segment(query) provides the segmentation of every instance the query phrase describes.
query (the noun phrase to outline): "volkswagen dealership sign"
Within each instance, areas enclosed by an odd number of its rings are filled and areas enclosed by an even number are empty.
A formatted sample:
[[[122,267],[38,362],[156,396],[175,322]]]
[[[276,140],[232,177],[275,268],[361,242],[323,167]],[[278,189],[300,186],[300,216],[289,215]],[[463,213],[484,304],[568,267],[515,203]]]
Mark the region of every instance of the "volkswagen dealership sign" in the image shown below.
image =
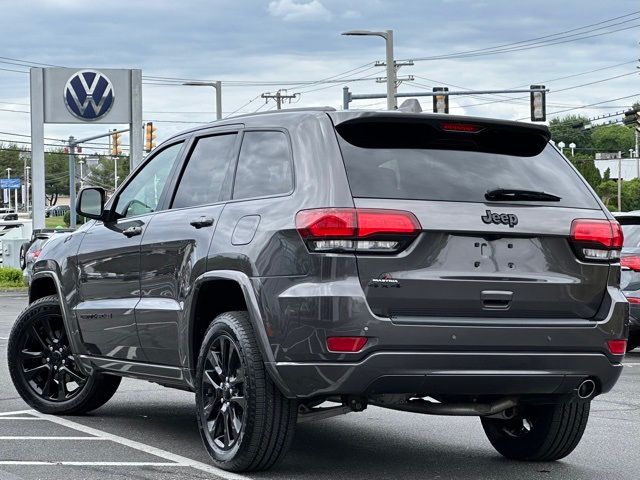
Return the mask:
[[[67,108],[74,115],[82,120],[93,121],[103,117],[110,109],[114,102],[114,90],[111,82],[107,76],[96,70],[83,70],[72,75],[67,82],[64,92],[64,97]]]
[[[44,68],[44,116],[45,123],[107,123],[112,124],[131,123],[132,105],[132,70],[110,69],[88,69]]]
[[[81,143],[108,135],[111,127],[120,124],[128,124],[130,150],[129,159],[131,170],[142,161],[143,152],[142,105],[142,72],[138,69],[110,69],[86,68],[80,69],[31,67],[30,72],[31,141],[33,205],[33,228],[44,228],[45,182],[44,153],[44,127],[46,123],[67,124],[106,124],[111,125],[92,129],[104,132],[82,139]],[[75,184],[75,156],[69,155],[69,189],[72,197],[70,203],[73,211]],[[72,214],[71,223],[75,220]]]

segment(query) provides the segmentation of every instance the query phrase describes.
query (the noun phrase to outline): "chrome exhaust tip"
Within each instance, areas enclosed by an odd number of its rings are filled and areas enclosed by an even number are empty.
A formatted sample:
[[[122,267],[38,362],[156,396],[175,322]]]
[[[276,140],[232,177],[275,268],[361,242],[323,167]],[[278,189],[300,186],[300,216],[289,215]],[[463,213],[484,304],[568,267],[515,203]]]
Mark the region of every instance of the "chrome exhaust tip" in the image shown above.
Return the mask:
[[[596,383],[591,379],[585,379],[579,386],[577,390],[577,396],[581,399],[587,399],[591,398],[594,394],[596,389]]]

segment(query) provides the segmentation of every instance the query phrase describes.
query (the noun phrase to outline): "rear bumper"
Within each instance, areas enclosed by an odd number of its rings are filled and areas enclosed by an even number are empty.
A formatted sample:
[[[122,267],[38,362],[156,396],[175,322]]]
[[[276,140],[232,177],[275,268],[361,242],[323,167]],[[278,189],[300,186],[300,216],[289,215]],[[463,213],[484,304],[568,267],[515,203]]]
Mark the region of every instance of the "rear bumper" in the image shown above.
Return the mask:
[[[269,371],[284,394],[292,399],[340,395],[369,395],[387,393],[401,393],[431,395],[568,395],[586,378],[595,379],[600,394],[609,391],[621,375],[621,358],[608,352],[607,340],[626,338],[628,334],[629,303],[617,287],[609,286],[598,315],[593,319],[430,317],[403,317],[385,318],[374,315],[369,308],[357,278],[349,277],[341,280],[318,283],[289,278],[255,280],[258,292],[270,290],[277,302],[266,306],[262,312],[275,360],[268,363]],[[360,353],[339,354],[327,351],[325,339],[329,336],[353,336],[367,336],[370,340]]]
[[[591,378],[596,381],[599,393],[605,393],[612,388],[622,371],[622,364],[609,361],[606,355],[598,353],[470,352],[377,352],[356,363],[278,363],[275,368],[289,386],[292,395],[299,398],[341,394],[368,395],[387,393],[413,393],[427,395],[560,395],[572,393],[584,379]]]

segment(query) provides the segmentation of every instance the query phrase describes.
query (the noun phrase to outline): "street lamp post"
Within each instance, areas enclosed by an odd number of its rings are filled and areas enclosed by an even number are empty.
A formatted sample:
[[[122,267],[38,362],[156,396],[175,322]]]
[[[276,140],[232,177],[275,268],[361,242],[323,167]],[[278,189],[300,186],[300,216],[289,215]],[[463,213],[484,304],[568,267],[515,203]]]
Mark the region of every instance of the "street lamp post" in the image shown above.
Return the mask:
[[[396,68],[394,59],[393,44],[393,30],[379,31],[355,30],[342,33],[342,35],[349,36],[378,36],[384,38],[386,43],[386,61],[387,83],[387,110],[395,110],[397,107],[397,101],[395,96],[396,88]]]
[[[213,82],[186,82],[181,85],[188,86],[204,86],[213,87],[216,91],[216,119],[218,120],[222,119],[222,97],[221,90],[222,86],[221,81],[217,81]]]
[[[557,143],[558,148],[559,148],[561,153],[563,153],[563,151],[566,145],[565,144],[563,141],[561,141]]]
[[[571,155],[573,158],[574,154],[574,151],[576,147],[576,144],[572,142],[572,143],[569,144],[569,148],[571,149]]]

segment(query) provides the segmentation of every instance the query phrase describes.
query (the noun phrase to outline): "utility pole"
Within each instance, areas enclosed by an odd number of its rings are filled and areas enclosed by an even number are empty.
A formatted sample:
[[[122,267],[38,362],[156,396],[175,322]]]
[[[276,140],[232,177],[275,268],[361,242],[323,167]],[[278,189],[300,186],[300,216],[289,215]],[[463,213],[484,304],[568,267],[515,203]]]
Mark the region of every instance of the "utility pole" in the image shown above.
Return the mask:
[[[280,88],[275,94],[269,93],[264,93],[260,96],[268,102],[269,99],[275,99],[277,106],[277,110],[281,110],[283,100],[288,100],[290,104],[292,100],[297,99],[300,95],[300,93],[295,93],[290,95],[286,94],[286,90]]]
[[[621,173],[622,165],[622,152],[618,152],[618,170],[617,193],[617,210],[619,213],[622,209],[621,205],[622,187],[622,171]]]

